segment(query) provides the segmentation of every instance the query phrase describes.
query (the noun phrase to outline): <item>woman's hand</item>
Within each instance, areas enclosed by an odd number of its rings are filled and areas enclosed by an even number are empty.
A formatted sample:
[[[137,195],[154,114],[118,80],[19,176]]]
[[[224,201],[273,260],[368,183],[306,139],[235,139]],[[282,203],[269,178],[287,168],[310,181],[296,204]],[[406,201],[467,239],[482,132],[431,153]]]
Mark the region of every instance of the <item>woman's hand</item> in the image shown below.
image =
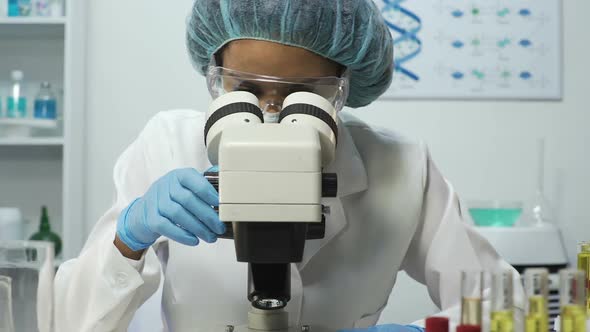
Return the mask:
[[[219,202],[218,194],[212,185],[195,169],[187,168],[172,171],[155,182],[149,189],[144,196],[137,199],[122,211],[118,219],[116,245],[118,240],[134,252],[140,252],[153,244],[161,235],[185,245],[196,246],[201,239],[209,243],[217,241],[217,236],[225,233],[225,226],[220,220],[213,206],[218,206]],[[131,258],[129,253],[117,246],[124,255]]]

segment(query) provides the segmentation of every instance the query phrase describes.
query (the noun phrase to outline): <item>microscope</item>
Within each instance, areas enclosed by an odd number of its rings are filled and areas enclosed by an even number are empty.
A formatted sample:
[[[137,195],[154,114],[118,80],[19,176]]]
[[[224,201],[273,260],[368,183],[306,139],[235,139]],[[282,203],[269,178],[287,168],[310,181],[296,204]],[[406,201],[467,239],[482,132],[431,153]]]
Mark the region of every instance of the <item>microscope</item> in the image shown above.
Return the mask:
[[[337,112],[329,101],[318,95],[307,92],[298,92],[291,94],[284,100],[278,123],[265,123],[258,98],[250,92],[236,91],[221,96],[213,101],[208,111],[204,137],[210,163],[220,166],[218,172],[205,172],[205,176],[219,191],[219,217],[225,223],[227,231],[221,238],[234,239],[237,261],[248,263],[248,276],[247,297],[251,304],[248,316],[248,326],[236,327],[236,331],[309,331],[308,327],[290,327],[286,307],[291,297],[291,264],[301,262],[306,240],[320,239],[324,237],[326,207],[322,206],[322,197],[337,197],[337,174],[323,174],[322,169],[334,160],[338,133],[337,122]],[[228,326],[227,331],[234,331],[233,326]]]

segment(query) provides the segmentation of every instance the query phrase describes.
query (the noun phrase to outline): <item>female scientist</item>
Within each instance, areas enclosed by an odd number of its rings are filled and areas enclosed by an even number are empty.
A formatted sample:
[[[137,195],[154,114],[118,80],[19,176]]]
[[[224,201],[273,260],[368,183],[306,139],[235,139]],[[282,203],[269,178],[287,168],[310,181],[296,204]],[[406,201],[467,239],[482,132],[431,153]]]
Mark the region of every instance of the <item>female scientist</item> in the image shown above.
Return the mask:
[[[212,207],[218,205],[218,194],[202,174],[210,167],[203,136],[206,114],[189,109],[158,113],[120,157],[114,168],[116,202],[97,223],[78,257],[63,264],[56,277],[57,326],[59,331],[125,331],[136,310],[157,290],[163,273],[162,319],[169,331],[214,331],[227,324],[245,324],[250,305],[246,297],[247,266],[236,261],[233,241],[215,240],[226,230]],[[341,112],[339,119],[336,158],[327,171],[336,172],[339,180],[338,197],[331,202],[325,238],[306,246],[302,262],[292,269],[292,298],[287,307],[293,324],[306,323],[315,331],[370,327],[376,324],[395,283],[397,272],[403,270],[416,280],[427,285],[431,299],[444,310],[454,309],[460,300],[459,271],[500,268],[507,266],[488,243],[463,222],[456,193],[433,164],[425,146],[402,138],[389,131],[375,128]],[[390,85],[393,71],[392,39],[377,7],[371,0],[196,0],[187,22],[187,47],[195,69],[206,76],[213,97],[236,89],[250,91],[259,98],[266,122],[275,121],[285,95],[304,89],[324,96],[335,104],[356,108],[368,105],[379,97]],[[414,327],[390,325],[382,327],[388,331],[405,331]]]

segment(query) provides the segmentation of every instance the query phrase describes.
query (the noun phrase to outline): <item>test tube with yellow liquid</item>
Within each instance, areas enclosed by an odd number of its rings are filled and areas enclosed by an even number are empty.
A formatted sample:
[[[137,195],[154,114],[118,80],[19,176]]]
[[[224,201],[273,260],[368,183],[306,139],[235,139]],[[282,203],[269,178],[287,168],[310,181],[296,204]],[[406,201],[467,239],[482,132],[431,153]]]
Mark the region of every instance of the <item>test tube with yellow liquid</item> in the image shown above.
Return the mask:
[[[513,274],[512,270],[507,270],[503,271],[496,271],[491,274],[491,313],[490,332],[514,332],[514,318],[513,283]]]
[[[547,269],[543,268],[536,268],[532,269],[527,269],[524,274],[524,281],[525,293],[528,300],[527,303],[527,310],[525,322],[525,332],[547,332],[549,328],[548,299],[549,291],[549,281],[548,277],[549,273]]]
[[[584,271],[585,275],[586,300],[585,306],[586,308],[586,315],[590,318],[590,242],[583,242],[580,244],[580,248],[578,256],[578,270]]]
[[[568,269],[560,271],[560,286],[561,324],[561,332],[586,332],[586,277],[583,271],[572,269]]]
[[[472,326],[482,326],[482,303],[483,281],[483,272],[479,271],[462,271],[461,276],[461,301],[461,325]]]

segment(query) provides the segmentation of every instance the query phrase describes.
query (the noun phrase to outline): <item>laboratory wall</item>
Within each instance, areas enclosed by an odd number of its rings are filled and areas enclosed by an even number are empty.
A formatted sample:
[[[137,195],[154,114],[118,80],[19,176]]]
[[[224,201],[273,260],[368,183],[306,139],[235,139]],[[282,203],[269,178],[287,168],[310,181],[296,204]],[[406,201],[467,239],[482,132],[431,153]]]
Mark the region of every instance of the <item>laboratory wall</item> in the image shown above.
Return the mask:
[[[563,100],[550,102],[527,101],[379,101],[368,107],[352,112],[366,121],[398,131],[407,136],[427,142],[434,160],[465,201],[485,199],[518,200],[531,201],[536,185],[536,141],[543,136],[547,143],[546,190],[556,212],[556,219],[563,233],[572,259],[577,241],[590,238],[590,135],[589,92],[588,88],[590,45],[588,37],[590,2],[583,0],[568,0],[564,2],[563,61]],[[118,156],[137,135],[148,119],[159,111],[174,108],[206,109],[209,99],[204,79],[191,69],[185,50],[184,23],[192,0],[177,0],[170,2],[147,0],[101,0],[89,2],[87,89],[87,155],[86,222],[88,231],[109,206],[113,200],[112,168]],[[393,294],[390,308],[384,314],[383,321],[409,322],[433,310],[424,289],[402,277],[404,287]]]

